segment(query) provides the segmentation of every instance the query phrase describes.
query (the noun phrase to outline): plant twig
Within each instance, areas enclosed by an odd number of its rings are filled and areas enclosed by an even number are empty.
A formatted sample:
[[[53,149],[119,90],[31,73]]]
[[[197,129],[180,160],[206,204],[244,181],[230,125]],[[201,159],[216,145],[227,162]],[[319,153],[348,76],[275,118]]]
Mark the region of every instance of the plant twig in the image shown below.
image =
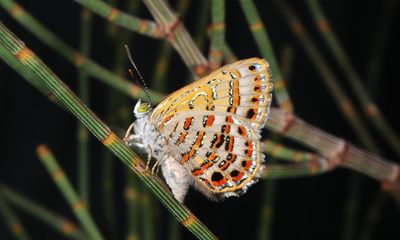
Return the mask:
[[[315,64],[325,83],[341,111],[357,135],[358,139],[369,149],[375,152],[378,152],[377,147],[366,127],[359,116],[350,99],[345,93],[338,83],[338,82],[329,66],[313,43],[310,37],[307,33],[301,21],[295,14],[289,5],[283,0],[282,1],[274,0],[274,2],[291,28],[293,34],[297,37],[312,61]]]
[[[274,84],[274,88],[275,98],[279,106],[286,111],[293,112],[293,104],[288,93],[286,89],[285,84],[283,77],[279,68],[278,62],[273,49],[271,42],[259,15],[256,7],[253,0],[240,0],[241,6],[244,13],[250,29],[252,33],[262,57],[268,60],[270,64],[272,72],[272,77]]]
[[[208,62],[201,53],[188,33],[180,19],[176,15],[166,1],[162,0],[143,0],[143,1],[157,22],[163,30],[169,43],[173,46],[182,58],[185,63],[191,71],[194,78],[198,76],[203,76],[208,73]]]
[[[333,136],[308,124],[300,119],[291,114],[287,113],[275,108],[271,108],[271,113],[266,127],[272,130],[277,131],[286,136],[298,141],[321,154],[323,157],[327,159],[326,163],[331,167],[339,166],[349,168],[360,172],[380,181],[392,183],[396,186],[400,185],[399,173],[400,175],[399,165],[388,161],[375,154],[363,151],[342,139]]]
[[[7,186],[0,184],[0,191],[2,196],[6,200],[11,204],[21,210],[29,214],[48,225],[52,228],[61,233],[67,238],[72,239],[83,240],[88,238],[84,235],[81,229],[76,226],[72,221],[49,210],[35,202],[29,199],[28,197],[21,194]]]
[[[97,117],[94,113],[89,110],[55,74],[49,70],[47,66],[22,42],[18,39],[0,22],[0,47],[4,48],[11,52],[22,64],[30,68],[60,100],[77,118],[81,120],[94,136],[98,139],[108,148],[124,163],[136,173],[143,182],[152,192],[185,227],[200,239],[217,239],[186,207],[175,199],[161,179],[149,173],[146,169],[143,163],[138,156],[101,121]]]
[[[111,22],[117,25],[149,37],[156,38],[162,38],[164,35],[160,28],[157,24],[152,21],[141,19],[137,17],[130,15],[115,8],[102,1],[96,0],[77,0],[78,3],[84,6],[91,11]]]
[[[0,215],[2,215],[4,220],[8,226],[11,232],[15,239],[22,240],[27,240],[31,239],[25,230],[20,220],[7,203],[3,198],[0,191]]]
[[[78,191],[80,196],[89,209],[90,182],[89,153],[89,146],[88,131],[83,125],[78,122],[77,135],[78,139],[77,148],[77,156],[78,166],[77,170],[78,174]],[[84,56],[89,56],[90,48],[91,34],[91,30],[92,14],[86,9],[82,9],[81,14],[80,45],[81,43],[80,50]],[[84,102],[89,106],[89,83],[88,74],[84,71],[78,71],[78,78],[79,79],[78,86],[78,95],[82,100]]]
[[[131,97],[136,98],[146,97],[145,96],[140,87],[102,67],[79,52],[75,50],[60,39],[51,32],[34,18],[19,5],[12,0],[1,0],[0,4],[10,15],[40,40],[60,54],[69,61],[76,67],[84,71],[92,77],[105,83],[110,85]],[[152,94],[152,99],[156,102],[160,101],[162,98],[157,92],[153,91]]]
[[[326,17],[319,4],[318,0],[307,0],[308,7],[311,11],[314,21],[328,46],[331,53],[349,81],[349,83],[355,95],[362,106],[363,111],[367,119],[371,122],[381,135],[396,153],[400,157],[400,139],[396,134],[394,129],[389,125],[376,104],[372,100],[362,82],[361,78],[353,66],[336,35],[331,28],[329,21]]]
[[[211,40],[209,52],[209,65],[211,70],[214,70],[220,67],[223,55],[223,50],[225,39],[225,0],[211,0],[211,17],[212,23],[210,26],[210,36],[211,34],[210,40]]]
[[[38,156],[42,162],[45,166],[50,175],[52,176],[53,180],[68,203],[73,211],[78,220],[84,229],[87,233],[92,239],[99,240],[104,239],[93,220],[87,209],[83,200],[79,198],[75,190],[56,160],[52,153],[45,145],[39,145],[37,148],[37,152]]]
[[[293,66],[294,56],[294,49],[292,45],[286,44],[288,45],[284,45],[283,49],[282,49],[280,65],[282,70],[282,74],[284,78],[286,86],[288,87],[291,79],[291,75]]]

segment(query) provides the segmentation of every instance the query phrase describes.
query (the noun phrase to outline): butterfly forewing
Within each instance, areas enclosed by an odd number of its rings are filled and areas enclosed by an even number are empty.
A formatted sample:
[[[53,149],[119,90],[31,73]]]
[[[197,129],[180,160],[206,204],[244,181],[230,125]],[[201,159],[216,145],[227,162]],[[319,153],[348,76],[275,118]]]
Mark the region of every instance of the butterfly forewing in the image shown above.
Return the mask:
[[[260,130],[264,125],[268,116],[271,97],[272,86],[269,65],[265,60],[256,58],[244,60],[225,66],[205,77],[171,94],[162,102],[158,106],[151,115],[151,120],[166,140],[170,148],[177,153],[180,162],[192,175],[197,183],[205,189],[215,193],[223,193],[227,196],[245,192],[250,185],[260,176],[264,158],[261,147],[260,138]]]

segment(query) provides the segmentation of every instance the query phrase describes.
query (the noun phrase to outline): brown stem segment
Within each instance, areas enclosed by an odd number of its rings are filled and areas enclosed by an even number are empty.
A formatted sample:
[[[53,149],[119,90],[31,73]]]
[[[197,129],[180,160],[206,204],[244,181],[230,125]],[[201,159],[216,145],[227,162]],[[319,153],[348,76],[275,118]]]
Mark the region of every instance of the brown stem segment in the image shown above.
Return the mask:
[[[315,150],[330,161],[331,164],[352,169],[365,174],[375,179],[396,185],[399,184],[399,176],[400,170],[399,165],[388,161],[375,154],[362,150],[345,141],[312,126],[290,113],[285,112],[276,108],[271,108],[271,114],[266,127],[275,131],[279,131],[284,135],[300,142]]]

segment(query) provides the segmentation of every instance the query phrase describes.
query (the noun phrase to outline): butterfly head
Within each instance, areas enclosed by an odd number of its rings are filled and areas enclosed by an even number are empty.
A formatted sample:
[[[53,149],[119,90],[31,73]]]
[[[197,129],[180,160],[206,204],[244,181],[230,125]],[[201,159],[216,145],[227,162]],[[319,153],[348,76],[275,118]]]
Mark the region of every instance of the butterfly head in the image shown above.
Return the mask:
[[[148,115],[151,109],[151,105],[148,103],[142,103],[140,98],[139,100],[136,104],[134,109],[134,113],[136,118],[141,118]]]

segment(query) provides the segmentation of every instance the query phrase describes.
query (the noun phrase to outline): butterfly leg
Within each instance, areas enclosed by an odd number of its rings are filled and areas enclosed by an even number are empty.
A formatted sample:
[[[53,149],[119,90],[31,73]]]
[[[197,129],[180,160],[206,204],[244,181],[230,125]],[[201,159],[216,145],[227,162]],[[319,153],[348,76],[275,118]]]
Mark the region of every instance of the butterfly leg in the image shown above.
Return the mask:
[[[146,149],[147,151],[148,156],[146,166],[146,170],[149,170],[149,166],[151,161],[152,155],[152,150],[150,146],[151,145],[147,145]]]
[[[134,127],[134,123],[132,123],[128,128],[125,134],[124,139],[123,139],[126,144],[129,144],[130,141],[134,139],[133,138],[136,136],[133,134],[132,135],[130,134],[132,130]]]
[[[165,158],[160,159],[162,160],[157,160],[155,164],[153,165],[152,169],[152,173],[154,176],[154,174],[158,175],[160,167],[163,163],[165,160]]]
[[[157,172],[158,172],[160,160],[157,160],[153,166],[152,165],[152,170],[151,171],[152,175],[154,175],[156,171],[157,168]]]

